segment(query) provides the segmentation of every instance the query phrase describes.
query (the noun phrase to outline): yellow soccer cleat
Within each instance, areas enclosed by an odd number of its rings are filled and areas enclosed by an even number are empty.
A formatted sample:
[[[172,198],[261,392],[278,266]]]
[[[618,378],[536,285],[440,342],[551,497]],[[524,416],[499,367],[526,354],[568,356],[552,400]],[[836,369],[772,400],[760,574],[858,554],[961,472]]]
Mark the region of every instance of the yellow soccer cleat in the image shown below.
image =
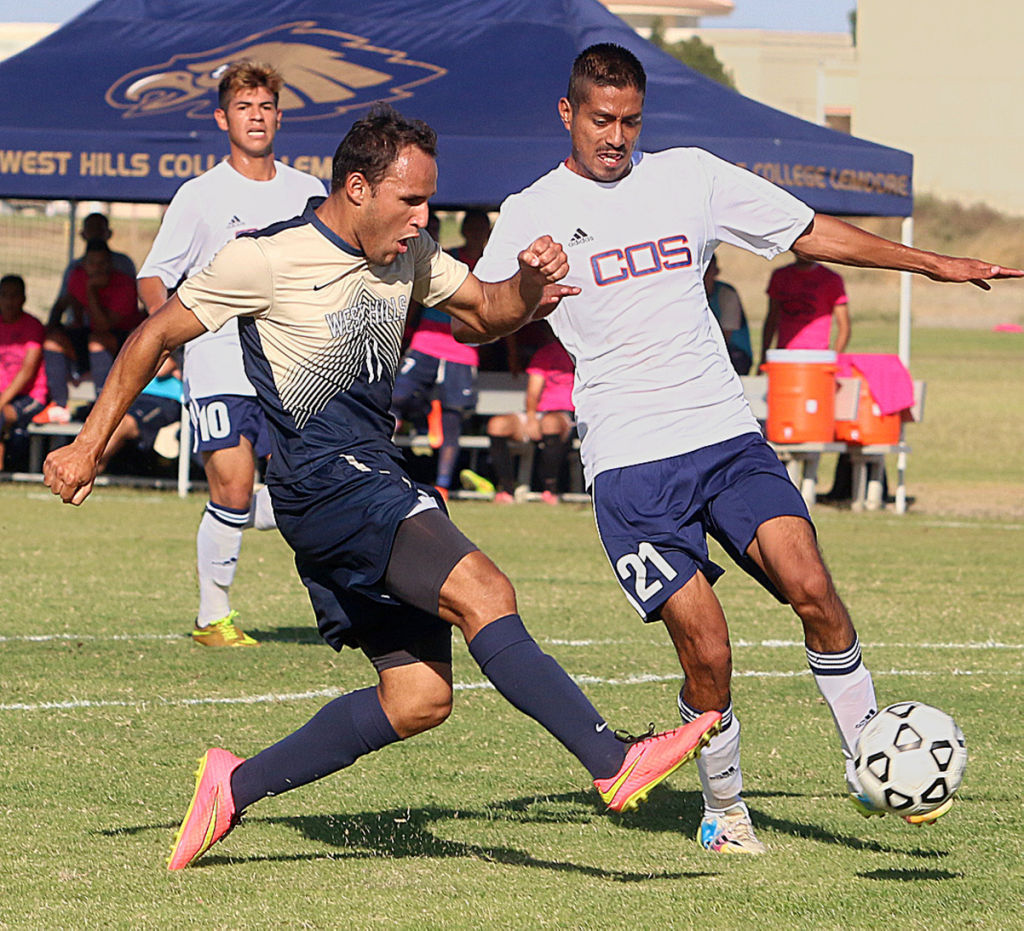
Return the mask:
[[[234,624],[234,620],[239,615],[233,609],[227,616],[211,623],[205,627],[195,626],[190,634],[194,642],[205,647],[259,647],[260,643],[248,635]]]

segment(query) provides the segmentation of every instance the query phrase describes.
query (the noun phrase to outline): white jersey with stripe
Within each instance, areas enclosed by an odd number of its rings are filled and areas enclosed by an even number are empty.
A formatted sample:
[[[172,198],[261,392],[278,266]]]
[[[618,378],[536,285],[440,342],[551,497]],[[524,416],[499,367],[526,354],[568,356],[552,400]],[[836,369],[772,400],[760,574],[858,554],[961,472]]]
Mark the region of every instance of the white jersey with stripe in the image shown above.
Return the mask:
[[[245,178],[225,160],[197,178],[191,179],[180,187],[168,207],[149,254],[138,273],[139,278],[158,277],[169,290],[208,264],[224,245],[238,236],[299,215],[310,197],[324,196],[324,184],[316,178],[275,160],[275,176],[266,182]],[[224,394],[253,396],[255,392],[243,369],[237,327],[233,322],[216,333],[204,334],[186,344],[184,359],[185,390],[188,398],[202,398]]]
[[[208,330],[216,330],[237,320],[245,367],[267,419],[273,447],[267,479],[280,483],[295,482],[330,459],[347,455],[361,461],[402,457],[391,441],[395,421],[390,412],[391,395],[410,301],[434,307],[455,293],[469,274],[467,266],[444,252],[424,230],[390,266],[370,265],[363,254],[324,225],[314,212],[321,200],[311,200],[302,216],[228,243],[208,266],[187,280],[177,291],[180,299]]]
[[[787,250],[813,219],[813,210],[780,188],[699,148],[683,148],[635,156],[631,172],[617,182],[604,183],[584,178],[562,164],[504,203],[483,255],[474,272],[481,280],[500,281],[515,273],[520,245],[547,233],[564,246],[571,268],[563,283],[580,287],[583,293],[563,301],[548,320],[576,364],[574,398],[587,485],[604,470],[667,458],[758,430],[704,291],[703,273],[715,249],[722,241],[768,257]]]

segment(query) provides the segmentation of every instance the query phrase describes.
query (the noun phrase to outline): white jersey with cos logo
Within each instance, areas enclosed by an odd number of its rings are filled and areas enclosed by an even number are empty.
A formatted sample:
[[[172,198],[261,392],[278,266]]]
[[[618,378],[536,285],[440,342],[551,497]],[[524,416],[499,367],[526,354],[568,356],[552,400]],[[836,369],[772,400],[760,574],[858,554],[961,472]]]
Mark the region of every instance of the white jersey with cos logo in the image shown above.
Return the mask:
[[[602,183],[581,177],[562,164],[505,202],[475,274],[483,280],[498,281],[516,273],[516,256],[524,245],[547,233],[564,246],[571,268],[563,283],[580,287],[582,294],[564,300],[548,320],[577,367],[573,396],[588,487],[601,471],[677,456],[758,429],[729,360],[720,329],[708,305],[702,277],[712,253],[723,241],[769,258],[788,249],[809,224],[814,211],[782,189],[699,148],[685,148],[635,156],[631,172],[618,182]]]
[[[324,196],[324,184],[317,178],[275,160],[275,177],[265,182],[246,178],[224,161],[202,175],[183,184],[170,202],[149,254],[138,273],[139,278],[158,277],[169,291],[206,266],[225,244],[239,236],[300,215],[310,197]],[[255,392],[244,371],[237,324],[233,321],[217,332],[204,334],[185,344],[184,377],[186,398],[193,399],[222,395],[254,396]]]

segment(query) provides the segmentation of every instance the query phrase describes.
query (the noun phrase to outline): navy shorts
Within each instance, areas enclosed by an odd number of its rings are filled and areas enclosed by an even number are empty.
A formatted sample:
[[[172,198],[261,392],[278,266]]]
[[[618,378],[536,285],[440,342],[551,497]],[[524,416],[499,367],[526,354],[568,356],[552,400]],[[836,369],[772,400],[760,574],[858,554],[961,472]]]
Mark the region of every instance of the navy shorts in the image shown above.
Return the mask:
[[[16,395],[9,403],[15,412],[15,420],[10,428],[14,430],[23,429],[29,424],[34,416],[44,409],[46,405],[28,395]]]
[[[138,448],[142,450],[148,450],[153,448],[157,435],[164,427],[180,422],[181,416],[181,403],[176,399],[146,394],[140,394],[127,413],[133,417],[139,429]]]
[[[376,654],[402,648],[417,658],[450,661],[450,644],[447,660],[438,655],[438,644],[450,642],[450,627],[436,616],[436,591],[455,563],[474,548],[468,541],[445,544],[423,558],[422,589],[433,592],[434,605],[411,606],[418,601],[412,589],[404,601],[388,590],[384,580],[400,523],[414,511],[435,508],[444,514],[444,503],[434,488],[410,481],[399,462],[381,453],[340,456],[298,481],[270,485],[277,526],[295,553],[296,567],[309,592],[321,635],[332,647],[359,646],[373,658],[368,643]],[[457,534],[445,515],[444,522]]]
[[[646,621],[659,620],[662,605],[699,570],[712,585],[725,571],[710,560],[706,538],[710,533],[740,566],[781,601],[785,601],[762,570],[745,554],[760,524],[778,516],[798,516],[811,522],[807,507],[774,451],[759,434],[747,434],[682,455],[603,472],[594,479],[593,492],[595,515],[600,539],[627,599]]]
[[[443,409],[462,411],[472,411],[477,405],[477,367],[443,360],[411,349],[403,358],[396,375],[392,397],[392,407],[404,418],[410,418],[427,407],[432,399],[439,399]]]
[[[248,439],[253,448],[255,456],[260,459],[269,456],[271,449],[263,411],[256,397],[231,395],[220,395],[190,400],[188,405],[192,430],[192,453],[206,453],[239,446],[242,437]]]

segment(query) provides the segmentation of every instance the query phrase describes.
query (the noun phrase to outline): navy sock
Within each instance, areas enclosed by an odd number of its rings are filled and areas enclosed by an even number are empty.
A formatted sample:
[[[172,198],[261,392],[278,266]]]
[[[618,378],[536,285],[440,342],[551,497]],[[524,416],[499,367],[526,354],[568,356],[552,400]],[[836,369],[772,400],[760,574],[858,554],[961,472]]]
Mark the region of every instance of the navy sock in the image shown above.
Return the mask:
[[[618,771],[625,757],[627,746],[617,739],[605,721],[567,674],[553,658],[543,653],[528,632],[516,613],[495,620],[478,632],[469,645],[470,653],[499,692],[518,709],[536,720],[577,757],[595,779],[609,777]]]
[[[569,449],[569,440],[562,438],[560,434],[544,434],[539,449],[540,458],[539,471],[544,490],[557,494],[560,473]]]
[[[54,403],[62,407],[67,407],[68,399],[68,384],[70,373],[70,363],[67,357],[61,352],[47,349],[44,353],[44,366],[50,398]]]
[[[91,375],[96,392],[100,392],[112,367],[114,359],[112,354],[106,350],[95,351],[90,350],[89,354]]]
[[[490,438],[490,449],[489,454],[491,463],[496,475],[499,490],[510,494],[514,493],[516,486],[516,478],[513,460],[507,437],[495,436]]]
[[[361,756],[400,740],[380,706],[376,688],[371,687],[346,694],[325,705],[301,728],[242,763],[231,775],[231,785],[236,811],[240,812],[254,802],[267,796],[276,795],[321,778],[350,765]]]
[[[436,486],[447,489],[451,488],[454,475],[460,452],[459,441],[461,435],[462,415],[460,411],[442,409],[442,419],[444,443],[438,451],[437,464]]]

